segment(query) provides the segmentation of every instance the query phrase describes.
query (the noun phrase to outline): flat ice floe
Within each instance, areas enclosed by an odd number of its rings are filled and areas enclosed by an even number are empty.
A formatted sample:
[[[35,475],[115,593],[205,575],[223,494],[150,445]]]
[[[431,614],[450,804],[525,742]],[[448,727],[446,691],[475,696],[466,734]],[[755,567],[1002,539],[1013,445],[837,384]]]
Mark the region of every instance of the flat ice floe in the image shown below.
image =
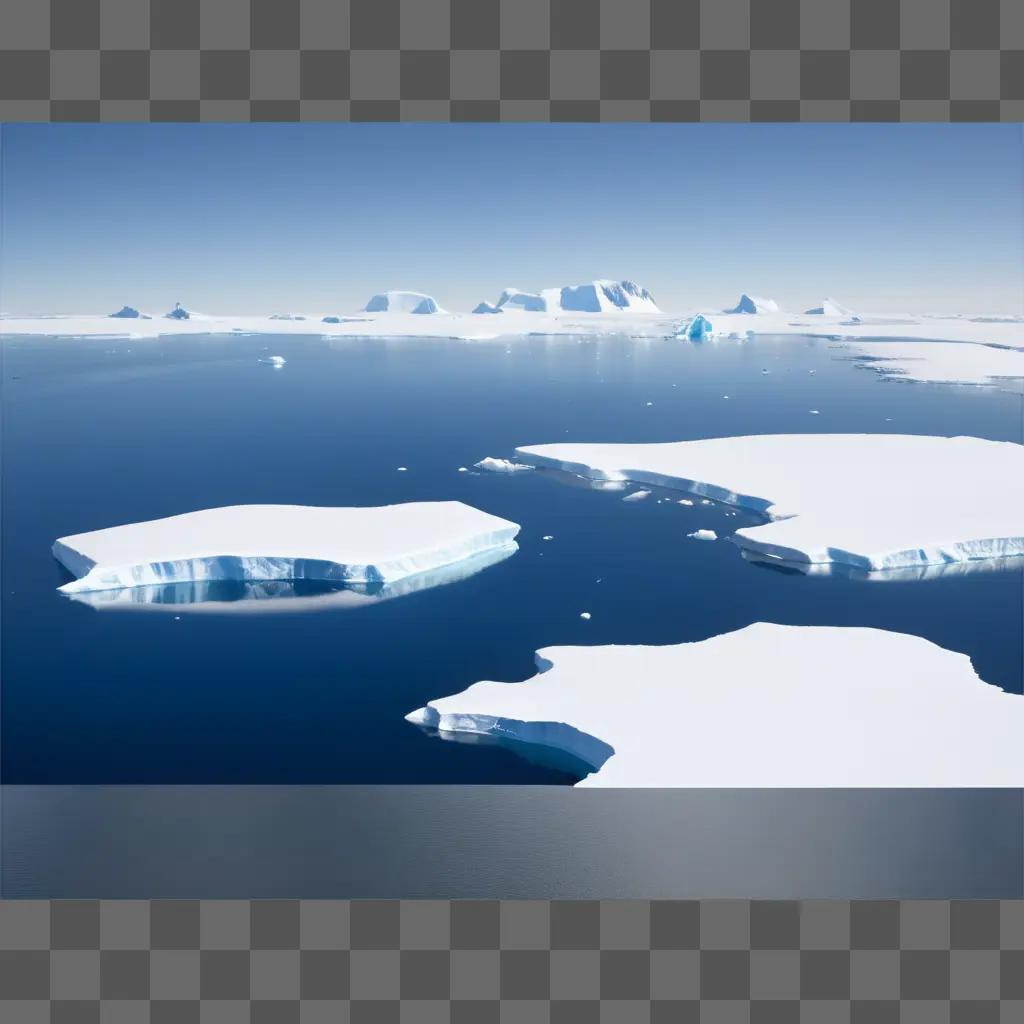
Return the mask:
[[[930,341],[850,341],[850,347],[853,352],[873,361],[870,365],[912,381],[982,385],[990,385],[1002,379],[1024,379],[1024,350],[982,344]]]
[[[967,657],[917,637],[869,628],[784,626],[760,623],[704,641],[668,646],[550,647],[537,652],[538,675],[520,683],[481,681],[460,693],[434,700],[406,717],[416,724],[445,731],[483,734],[564,749],[596,769],[578,785],[600,787],[1017,787],[1024,784],[1020,739],[1024,725],[1024,699],[981,681]]]
[[[600,481],[621,481],[674,488],[767,515],[768,523],[740,529],[729,538],[744,548],[790,563],[837,564],[870,571],[1024,554],[1024,445],[965,437],[950,438],[908,435],[803,434],[746,436],[650,444],[590,444],[560,443],[517,448],[521,460]]]
[[[266,581],[279,580],[311,580],[347,584],[393,583],[404,578],[436,570],[488,552],[515,550],[519,526],[457,501],[409,503],[378,507],[320,507],[289,505],[241,505],[209,509],[60,538],[53,544],[53,554],[77,579],[59,588],[67,594],[177,583],[200,583],[218,580]]]

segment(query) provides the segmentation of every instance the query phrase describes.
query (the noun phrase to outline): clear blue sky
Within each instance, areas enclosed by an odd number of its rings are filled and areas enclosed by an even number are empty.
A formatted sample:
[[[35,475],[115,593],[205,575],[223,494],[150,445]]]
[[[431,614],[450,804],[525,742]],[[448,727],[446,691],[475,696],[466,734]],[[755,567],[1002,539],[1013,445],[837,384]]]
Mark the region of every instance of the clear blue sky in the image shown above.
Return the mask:
[[[510,285],[530,290],[600,277],[632,278],[649,287],[664,310],[731,304],[742,290],[771,296],[797,311],[828,295],[863,310],[1024,312],[1024,134],[1011,125],[7,125],[2,130],[2,261],[0,265],[0,310],[11,313],[109,312],[125,303],[160,313],[177,302],[210,313],[356,310],[373,292],[390,288],[428,291],[449,309],[467,309]]]

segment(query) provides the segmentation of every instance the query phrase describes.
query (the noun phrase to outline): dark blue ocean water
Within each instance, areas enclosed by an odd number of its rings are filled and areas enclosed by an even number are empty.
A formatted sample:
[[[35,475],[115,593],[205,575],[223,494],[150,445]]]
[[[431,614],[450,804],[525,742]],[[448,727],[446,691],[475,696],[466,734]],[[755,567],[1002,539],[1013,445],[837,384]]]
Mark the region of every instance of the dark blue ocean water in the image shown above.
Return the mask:
[[[442,741],[403,721],[406,712],[480,679],[518,680],[533,674],[533,651],[557,644],[670,643],[701,639],[755,622],[868,625],[913,633],[970,655],[983,679],[1019,693],[1022,689],[1022,569],[903,582],[804,577],[750,564],[732,544],[686,542],[685,534],[701,527],[726,532],[756,520],[715,507],[621,501],[621,494],[574,486],[543,471],[509,476],[458,472],[486,455],[510,456],[515,445],[561,441],[660,441],[761,432],[907,432],[1023,441],[1022,396],[1004,391],[896,382],[858,364],[836,343],[798,337],[698,344],[658,341],[528,338],[513,343],[265,337],[170,337],[152,341],[5,339],[3,349],[2,771],[6,783],[207,782],[567,783],[577,768],[488,744]],[[216,505],[256,502],[366,505],[454,498],[522,524],[519,553],[461,582],[350,609],[330,603],[252,614],[261,601],[237,601],[224,614],[176,609],[98,610],[56,592],[65,576],[49,552],[56,537]],[[280,371],[257,361],[272,352],[288,359]]]

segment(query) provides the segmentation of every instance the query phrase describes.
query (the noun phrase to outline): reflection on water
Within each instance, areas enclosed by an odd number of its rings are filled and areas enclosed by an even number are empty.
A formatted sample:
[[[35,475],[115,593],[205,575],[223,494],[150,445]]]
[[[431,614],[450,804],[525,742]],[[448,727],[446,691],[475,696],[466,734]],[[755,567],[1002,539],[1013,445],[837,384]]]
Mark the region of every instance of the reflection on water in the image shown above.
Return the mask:
[[[70,598],[99,610],[146,610],[197,613],[214,613],[307,612],[357,608],[463,580],[510,557],[518,547],[513,543],[434,570],[416,574],[390,583],[351,584],[345,585],[313,580],[280,580],[258,581],[228,580],[196,581],[169,584],[69,593]]]
[[[1018,555],[973,559],[963,561],[913,566],[871,571],[840,563],[811,563],[783,559],[742,547],[740,552],[743,559],[758,567],[785,574],[834,578],[868,582],[903,582],[933,580],[994,573],[1024,573],[1024,555]]]

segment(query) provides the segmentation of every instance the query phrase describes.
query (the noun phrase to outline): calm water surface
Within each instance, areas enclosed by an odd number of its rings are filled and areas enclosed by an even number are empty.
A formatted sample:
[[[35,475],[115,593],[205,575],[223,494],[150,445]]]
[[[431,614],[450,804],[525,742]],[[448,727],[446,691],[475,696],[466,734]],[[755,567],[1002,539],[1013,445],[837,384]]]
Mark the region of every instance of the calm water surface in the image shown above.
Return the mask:
[[[642,442],[773,432],[901,432],[1023,441],[1022,395],[996,390],[898,382],[857,364],[841,346],[825,340],[775,338],[701,345],[664,341],[528,338],[513,344],[234,336],[120,340],[5,339],[3,346],[3,614],[2,769],[6,783],[571,783],[580,766],[485,743],[444,742],[404,722],[407,711],[480,679],[518,680],[532,675],[535,649],[557,644],[672,643],[702,639],[756,622],[874,626],[913,633],[970,656],[983,679],[1018,693],[1022,688],[1022,568],[899,582],[804,577],[750,564],[732,544],[690,542],[684,535],[701,527],[725,533],[757,520],[716,506],[621,501],[621,494],[572,485],[545,471],[508,476],[457,472],[487,455],[510,456],[515,446],[564,440]],[[354,506],[454,498],[522,524],[519,553],[464,580],[399,596],[272,588],[258,599],[244,588],[169,588],[153,597],[165,602],[215,598],[216,603],[97,608],[56,593],[66,577],[49,553],[56,537],[216,505],[269,502]],[[257,361],[271,353],[287,357],[281,371]]]

